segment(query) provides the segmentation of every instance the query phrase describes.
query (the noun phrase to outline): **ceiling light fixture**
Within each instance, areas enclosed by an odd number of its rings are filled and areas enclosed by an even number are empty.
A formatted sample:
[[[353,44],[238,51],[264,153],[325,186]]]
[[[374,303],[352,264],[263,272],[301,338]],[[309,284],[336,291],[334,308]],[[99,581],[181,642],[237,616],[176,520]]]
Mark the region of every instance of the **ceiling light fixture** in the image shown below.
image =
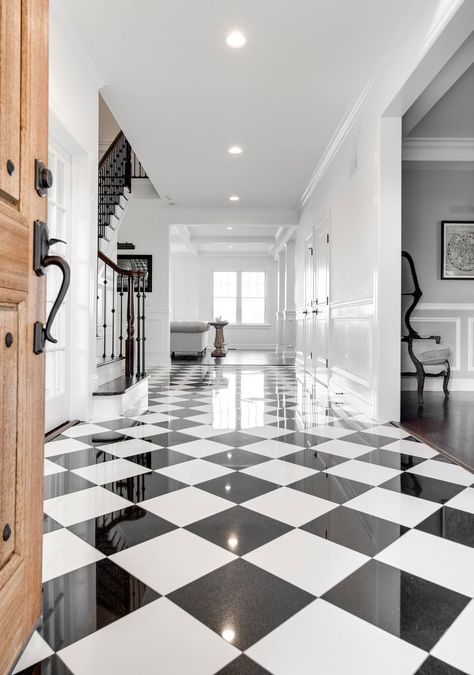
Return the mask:
[[[230,230],[234,229],[231,227],[233,226],[229,226],[225,229]]]
[[[244,34],[238,30],[234,30],[229,33],[226,38],[226,43],[229,47],[234,48],[239,48],[243,47],[246,43],[246,38]]]
[[[240,197],[236,195],[233,195],[229,197],[229,200],[233,202],[236,202],[240,200]]]
[[[233,146],[232,146],[228,149],[228,153],[232,155],[238,155],[242,154],[243,151],[241,147],[236,145]]]

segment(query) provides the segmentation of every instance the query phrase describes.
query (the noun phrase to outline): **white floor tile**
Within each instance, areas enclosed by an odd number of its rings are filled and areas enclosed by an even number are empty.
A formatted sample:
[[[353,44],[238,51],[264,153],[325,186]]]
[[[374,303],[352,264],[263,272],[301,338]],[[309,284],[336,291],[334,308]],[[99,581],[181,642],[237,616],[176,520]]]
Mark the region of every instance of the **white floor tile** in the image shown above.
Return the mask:
[[[303,449],[299,446],[270,439],[268,439],[245,446],[246,450],[272,458],[276,459]]]
[[[192,487],[189,487],[150,499],[144,501],[140,503],[141,507],[181,527],[215,514],[227,509],[235,506],[234,503],[200,489]]]
[[[164,448],[163,446],[140,439],[130,439],[100,446],[98,448],[108,453],[117,457],[124,458]]]
[[[322,600],[318,599],[309,605],[246,651],[247,655],[276,675],[314,675],[319,672],[323,675],[392,675],[413,674],[427,657],[425,652],[362,620]]]
[[[401,471],[390,468],[356,460],[349,460],[327,470],[326,473],[348,479],[368,484],[369,485],[376,486],[381,484],[400,474]]]
[[[465,673],[469,675],[474,675],[474,644],[473,640],[474,624],[474,601],[471,601],[435,646],[431,653],[435,657],[447,663]]]
[[[76,469],[72,471],[83,478],[97,485],[102,485],[134,476],[149,472],[150,470],[133,462],[128,461],[125,459],[118,459],[89,466]]]
[[[75,675],[104,675],[109,672],[118,675],[150,675],[157,672],[161,675],[208,675],[216,672],[239,655],[239,651],[215,633],[166,598],[161,598],[62,650],[59,655]]]
[[[470,513],[474,514],[474,488],[468,488],[457,494],[457,495],[447,502],[446,506],[459,509]]]
[[[169,446],[176,451],[197,458],[202,458],[229,450],[229,446],[218,442],[211,441],[204,439],[200,439],[198,440],[182,443],[175,446]]]
[[[345,503],[345,506],[372,515],[409,527],[414,527],[440,508],[439,504],[422,499],[377,487],[372,489]]]
[[[319,597],[369,560],[367,556],[335,543],[301,530],[296,529],[249,553],[243,557],[250,562],[283,579]]]
[[[428,459],[437,455],[438,453],[430,447],[422,443],[401,439],[403,440],[397,440],[384,446],[383,449],[389,450],[395,452]]]
[[[233,470],[201,459],[195,459],[158,470],[157,472],[179,481],[186,483],[189,485],[193,485],[222,476],[233,472]],[[173,449],[177,449],[181,446],[177,446]]]
[[[70,438],[74,438],[89,435],[107,432],[110,432],[110,429],[94,424],[88,424],[87,423],[74,426],[61,433],[61,434]]]
[[[178,419],[170,414],[165,413],[161,410],[149,414],[145,414],[137,416],[130,418],[136,421],[141,422],[145,424],[154,424],[168,421]],[[154,409],[158,406],[153,406],[149,409]],[[163,405],[163,410],[165,407]]]
[[[457,465],[445,462],[433,460],[428,460],[411,468],[407,472],[457,484],[467,486],[474,484],[474,474]]]
[[[275,460],[265,461],[258,465],[250,467],[241,471],[241,473],[247,474],[284,486],[317,473],[317,471],[306,467],[276,459]]]
[[[160,427],[154,426],[151,424],[143,424],[143,425],[126,428],[118,429],[116,432],[133,438],[142,438],[155,435],[165,431]]]
[[[47,658],[54,653],[50,647],[37,631],[35,631],[17,663],[12,675],[15,675],[21,671],[26,669]]]
[[[377,435],[394,438],[395,439],[403,439],[409,437],[410,433],[404,430],[397,427],[391,426],[379,425],[368,429],[364,429],[364,433],[376,434]]]
[[[64,526],[68,526],[80,522],[108,513],[125,508],[132,505],[129,501],[101,487],[96,487],[90,488],[50,499],[44,502],[44,509],[45,513]]]
[[[207,438],[219,435],[219,433],[222,433],[222,430],[214,428],[212,425],[198,425],[200,426],[190,427],[185,429],[184,432],[192,436],[200,438]],[[193,422],[195,418],[190,418],[189,421]],[[178,447],[175,448],[177,451]]]
[[[474,549],[418,530],[411,530],[402,537],[378,554],[375,558],[388,564],[446,587],[470,597],[474,597]]]
[[[75,535],[67,529],[62,528],[49,533],[45,534],[43,538],[43,573],[42,578],[43,582],[64,574],[88,564],[95,562],[105,557],[104,555]]]
[[[65,468],[47,459],[45,459],[44,462],[44,475],[47,476],[59,473],[65,472],[66,470]]]
[[[279,520],[295,527],[298,527],[330,511],[338,506],[333,502],[298,491],[290,488],[282,487],[248,501],[241,505],[245,507],[272,518]]]
[[[48,442],[45,446],[45,457],[51,457],[63,454],[67,454],[73,452],[90,448],[88,444],[72,439],[63,439],[61,440]]]
[[[236,555],[184,529],[177,529],[168,533],[132,547],[111,556],[110,559],[162,595],[166,595],[200,577],[236,559]]]
[[[359,443],[355,443],[338,439],[334,439],[317,445],[318,451],[336,455],[350,459],[354,459],[364,454],[366,454],[375,448]]]

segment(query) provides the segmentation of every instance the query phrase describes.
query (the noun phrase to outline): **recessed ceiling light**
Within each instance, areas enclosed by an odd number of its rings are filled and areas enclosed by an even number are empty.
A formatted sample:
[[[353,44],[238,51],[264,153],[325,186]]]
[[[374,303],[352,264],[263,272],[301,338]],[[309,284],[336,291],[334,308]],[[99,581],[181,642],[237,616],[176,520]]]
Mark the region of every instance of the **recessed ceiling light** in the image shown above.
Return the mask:
[[[233,202],[236,202],[240,200],[240,197],[236,195],[233,195],[229,197],[229,200]]]
[[[233,248],[233,245],[228,245],[228,248]]]
[[[233,226],[229,226],[225,229],[230,230],[234,229],[231,227]]]
[[[235,48],[239,48],[243,47],[246,43],[246,38],[243,33],[237,30],[234,30],[227,35],[226,40],[226,44],[230,47]]]
[[[242,154],[243,151],[241,147],[236,145],[235,146],[231,146],[228,150],[228,153],[234,155],[238,155]]]

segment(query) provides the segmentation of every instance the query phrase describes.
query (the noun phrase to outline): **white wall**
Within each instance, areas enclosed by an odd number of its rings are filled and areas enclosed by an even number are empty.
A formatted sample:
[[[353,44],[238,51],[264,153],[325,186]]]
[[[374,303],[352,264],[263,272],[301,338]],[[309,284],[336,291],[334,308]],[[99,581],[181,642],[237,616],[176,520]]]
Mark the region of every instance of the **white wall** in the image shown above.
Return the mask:
[[[134,198],[132,189],[131,197],[120,227],[120,240],[135,243],[135,254],[151,254],[153,267],[152,293],[146,293],[146,364],[147,368],[168,363],[169,359],[169,225],[163,220],[158,199],[142,199]]]
[[[422,335],[441,335],[443,345],[451,347],[452,382],[450,387],[457,390],[470,390],[474,388],[474,282],[467,280],[442,280],[440,272],[441,266],[441,220],[474,220],[474,168],[467,163],[449,169],[449,164],[406,162],[403,173],[403,248],[412,255],[423,295],[412,317],[413,326]],[[442,379],[432,379],[427,382],[426,387],[441,390]],[[415,380],[405,378],[402,382],[403,388],[415,388]],[[405,370],[413,370],[412,366],[402,348],[402,354]]]
[[[172,256],[170,263],[171,291],[171,310],[172,320],[199,320],[208,321],[214,319],[212,298],[213,286],[213,271],[265,271],[267,275],[267,325],[258,327],[240,326],[230,326],[225,329],[225,337],[228,348],[272,349],[276,347],[277,338],[276,331],[276,321],[278,286],[278,263],[269,256],[231,256],[223,254],[222,256]],[[214,340],[213,329],[209,334],[209,345]]]
[[[297,242],[297,309],[302,310],[304,295],[304,241],[309,231],[320,223],[325,213],[330,212],[331,245],[330,290],[330,386],[336,387],[368,413],[380,419],[399,419],[399,320],[398,313],[400,285],[399,281],[401,238],[400,189],[401,157],[401,117],[472,30],[472,3],[440,1],[415,3],[396,30],[369,83],[338,128],[304,195]],[[382,121],[387,118],[395,123],[384,127]],[[468,18],[462,16],[461,10],[466,11]]]
[[[72,183],[71,228],[72,238],[70,242],[71,285],[69,293],[72,322],[70,329],[70,381],[75,383],[70,392],[70,418],[87,420],[92,412],[92,392],[96,387],[95,336],[95,324],[97,237],[97,166],[98,144],[98,90],[101,84],[85,53],[69,19],[64,13],[59,0],[51,0],[50,42],[49,104],[50,112],[50,135],[62,144],[72,157]]]

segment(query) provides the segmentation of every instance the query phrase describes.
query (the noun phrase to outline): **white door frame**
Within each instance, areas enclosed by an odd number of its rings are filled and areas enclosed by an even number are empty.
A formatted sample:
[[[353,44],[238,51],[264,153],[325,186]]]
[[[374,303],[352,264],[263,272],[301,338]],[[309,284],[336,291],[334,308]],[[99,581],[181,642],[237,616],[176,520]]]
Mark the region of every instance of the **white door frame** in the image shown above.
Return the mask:
[[[374,363],[375,397],[374,404],[375,416],[378,421],[400,420],[400,342],[401,246],[402,221],[401,212],[402,195],[401,182],[402,158],[402,117],[451,57],[468,37],[472,30],[473,2],[452,2],[452,7],[432,31],[429,41],[423,47],[423,53],[418,66],[404,82],[395,98],[388,104],[379,117],[379,144],[378,207],[376,233],[375,310],[375,344]]]

